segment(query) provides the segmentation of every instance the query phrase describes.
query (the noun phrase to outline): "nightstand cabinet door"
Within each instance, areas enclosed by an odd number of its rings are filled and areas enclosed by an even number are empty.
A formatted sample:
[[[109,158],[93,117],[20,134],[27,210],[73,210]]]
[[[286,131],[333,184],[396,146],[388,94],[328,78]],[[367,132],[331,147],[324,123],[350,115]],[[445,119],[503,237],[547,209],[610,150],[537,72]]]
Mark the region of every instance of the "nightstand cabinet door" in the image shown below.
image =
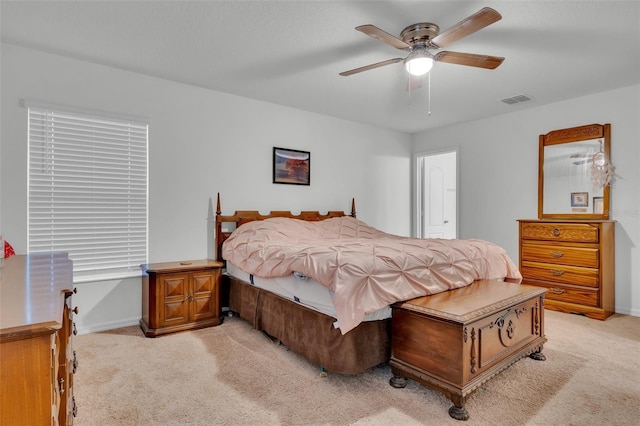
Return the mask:
[[[158,286],[161,297],[159,299],[159,311],[157,327],[161,328],[184,324],[189,321],[188,297],[189,293],[189,274],[184,273],[170,274],[157,273],[156,276],[156,285]]]
[[[199,272],[191,274],[192,294],[192,299],[190,317],[196,321],[214,317],[220,314],[215,311],[219,309],[220,271],[220,267],[212,270]]]
[[[218,325],[222,321],[220,301],[220,285],[222,262],[207,259],[184,262],[170,262],[145,265],[141,266],[145,273],[142,280],[142,317],[140,324],[146,336],[151,337],[172,332]]]

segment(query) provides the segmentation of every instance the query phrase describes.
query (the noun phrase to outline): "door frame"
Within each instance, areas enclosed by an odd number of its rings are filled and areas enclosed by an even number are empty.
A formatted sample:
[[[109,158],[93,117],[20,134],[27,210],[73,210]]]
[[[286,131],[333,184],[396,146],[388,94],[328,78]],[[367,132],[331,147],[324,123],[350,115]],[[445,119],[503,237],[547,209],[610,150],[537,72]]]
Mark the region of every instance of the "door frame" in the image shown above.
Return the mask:
[[[418,238],[418,221],[421,215],[420,208],[420,204],[421,196],[420,191],[422,186],[418,179],[422,176],[419,173],[419,162],[421,158],[450,153],[455,153],[455,167],[456,193],[455,197],[456,209],[456,224],[455,228],[456,238],[459,238],[459,198],[460,190],[459,186],[460,178],[459,179],[460,162],[459,147],[455,147],[443,148],[439,149],[419,152],[413,154],[412,169],[413,167],[412,180],[413,191],[412,204],[412,236]]]

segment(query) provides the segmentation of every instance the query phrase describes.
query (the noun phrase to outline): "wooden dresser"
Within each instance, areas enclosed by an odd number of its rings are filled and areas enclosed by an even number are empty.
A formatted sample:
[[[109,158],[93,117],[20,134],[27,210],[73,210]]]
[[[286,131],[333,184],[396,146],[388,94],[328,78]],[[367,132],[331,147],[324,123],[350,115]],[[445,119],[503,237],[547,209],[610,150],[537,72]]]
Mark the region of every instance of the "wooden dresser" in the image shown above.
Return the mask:
[[[604,320],[615,312],[615,292],[614,237],[615,221],[599,220],[539,219],[535,220],[519,220],[519,267],[523,277],[523,284],[530,284],[547,288],[546,307],[550,309],[570,313],[582,314],[595,319]]]
[[[140,265],[144,273],[142,280],[142,317],[140,321],[140,325],[146,337],[153,337],[163,334],[179,331],[206,327],[220,324],[222,319],[220,302],[222,262],[209,259],[178,262],[170,262]]]
[[[73,393],[73,378],[77,365],[72,343],[75,328],[72,318],[74,311],[71,307],[73,283],[73,271],[72,262],[65,253],[48,253],[23,256],[13,256],[0,261],[0,425],[71,425],[77,411]]]

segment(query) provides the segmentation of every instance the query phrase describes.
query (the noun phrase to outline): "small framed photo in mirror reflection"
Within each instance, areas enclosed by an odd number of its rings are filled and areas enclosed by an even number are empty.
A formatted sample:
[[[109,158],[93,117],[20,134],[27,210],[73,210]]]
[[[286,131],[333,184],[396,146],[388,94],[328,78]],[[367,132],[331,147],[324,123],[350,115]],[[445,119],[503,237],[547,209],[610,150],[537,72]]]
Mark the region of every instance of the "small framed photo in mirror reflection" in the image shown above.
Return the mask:
[[[588,201],[589,197],[587,192],[575,192],[571,193],[571,206],[574,207],[588,207]]]
[[[593,213],[596,214],[603,214],[604,212],[604,198],[602,197],[593,197]]]

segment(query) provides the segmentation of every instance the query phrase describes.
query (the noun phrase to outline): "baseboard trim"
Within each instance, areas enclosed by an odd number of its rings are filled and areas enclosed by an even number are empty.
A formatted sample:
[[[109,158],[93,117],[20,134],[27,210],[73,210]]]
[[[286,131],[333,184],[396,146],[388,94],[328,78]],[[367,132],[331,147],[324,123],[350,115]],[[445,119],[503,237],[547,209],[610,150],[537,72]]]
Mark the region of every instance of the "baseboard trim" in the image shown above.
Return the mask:
[[[615,308],[614,314],[618,314],[627,315],[631,316],[640,317],[640,310],[632,309],[624,308],[626,309],[619,308]]]
[[[117,321],[92,325],[84,327],[80,326],[76,328],[79,335],[91,333],[98,332],[106,331],[118,328],[131,326],[139,324],[140,318],[135,318],[125,319]]]

